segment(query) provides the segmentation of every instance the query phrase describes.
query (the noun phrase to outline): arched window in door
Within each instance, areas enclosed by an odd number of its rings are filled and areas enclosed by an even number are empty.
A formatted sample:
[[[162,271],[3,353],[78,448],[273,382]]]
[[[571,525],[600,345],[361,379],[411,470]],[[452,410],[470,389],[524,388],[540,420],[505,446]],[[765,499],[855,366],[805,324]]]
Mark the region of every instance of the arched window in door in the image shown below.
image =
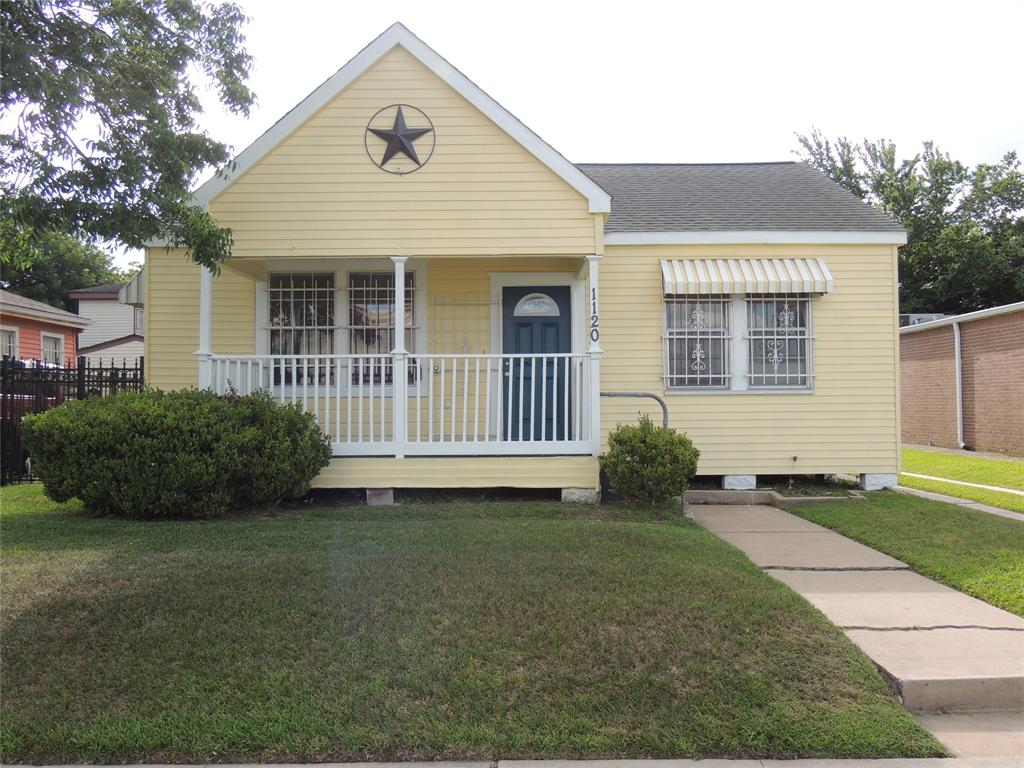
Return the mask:
[[[560,315],[560,311],[556,302],[549,295],[542,293],[530,293],[519,300],[514,309],[514,316],[520,317],[527,316],[551,316],[556,317]]]

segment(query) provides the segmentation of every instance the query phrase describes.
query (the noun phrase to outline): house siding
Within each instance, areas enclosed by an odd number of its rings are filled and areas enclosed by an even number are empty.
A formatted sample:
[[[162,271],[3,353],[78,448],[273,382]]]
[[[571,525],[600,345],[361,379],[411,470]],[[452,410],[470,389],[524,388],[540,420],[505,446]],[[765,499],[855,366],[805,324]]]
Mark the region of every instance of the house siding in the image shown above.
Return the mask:
[[[699,473],[708,475],[729,474],[895,473],[899,460],[896,264],[895,246],[785,246],[781,245],[639,246],[608,245],[600,269],[601,325],[601,385],[603,390],[655,392],[666,397],[672,427],[689,435],[701,451]],[[660,258],[776,258],[824,257],[834,277],[834,291],[812,301],[815,379],[813,392],[668,393],[663,383],[663,300]],[[659,419],[661,410],[652,402],[622,399],[602,400],[602,427],[605,435],[619,423],[633,423],[641,411]]]
[[[102,300],[94,299],[78,299],[78,314],[92,320],[92,324],[81,332],[79,342],[82,348],[124,337],[135,332],[134,323],[134,314],[135,308],[129,305],[120,304],[116,298]]]
[[[504,487],[527,488],[598,488],[598,460],[589,456],[552,456],[548,457],[520,457],[374,458],[351,458],[333,459],[312,484],[314,488],[493,488]]]
[[[590,213],[587,200],[404,49],[395,47],[211,202],[210,209],[220,223],[233,229],[235,260],[288,257],[385,256],[480,256],[581,254],[595,251],[595,215]],[[431,159],[415,172],[401,176],[380,171],[367,155],[365,128],[382,105],[408,103],[426,112],[435,127],[436,148]]]
[[[0,313],[0,324],[6,329],[17,329],[18,335],[18,350],[19,358],[25,360],[38,360],[42,359],[41,346],[42,333],[61,335],[63,338],[65,362],[74,361],[77,355],[77,329],[71,328],[57,324]]]
[[[147,278],[146,282],[145,347],[148,384],[163,389],[179,389],[197,386],[198,365],[194,354],[198,346],[200,268],[190,260],[183,249],[148,248],[146,258]],[[212,346],[215,352],[222,354],[252,354],[254,341],[254,309],[255,293],[253,279],[224,268],[213,282]]]

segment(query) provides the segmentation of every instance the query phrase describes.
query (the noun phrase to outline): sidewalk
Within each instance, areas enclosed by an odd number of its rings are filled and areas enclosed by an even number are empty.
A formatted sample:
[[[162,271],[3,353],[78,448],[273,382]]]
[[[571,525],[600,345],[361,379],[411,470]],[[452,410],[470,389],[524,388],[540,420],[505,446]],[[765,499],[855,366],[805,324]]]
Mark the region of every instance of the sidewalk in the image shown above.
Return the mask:
[[[1024,462],[1024,457],[1020,457],[1008,454],[982,451],[974,451],[970,450],[904,443],[901,447],[925,451],[955,455],[1013,461]]]
[[[956,505],[1024,522],[1024,514],[970,500],[902,486],[890,486],[890,490],[917,496],[928,499]]]
[[[539,760],[456,761],[373,763],[274,763],[272,768],[1024,768],[1022,761],[1014,758],[950,758],[884,759],[811,759],[779,760],[675,759]],[[220,768],[225,765],[230,765],[234,768],[256,768],[267,764],[251,763],[245,764],[177,764],[173,768]],[[87,768],[83,765],[30,766],[15,765],[10,768]],[[126,765],[122,768],[155,768],[151,765]]]
[[[921,721],[958,755],[1024,757],[1024,711],[1024,694],[1024,619],[913,573],[906,564],[813,523],[772,507],[694,505],[691,509],[697,522],[746,553],[753,562],[796,591],[843,629],[893,683],[908,710],[922,714]],[[980,712],[970,719],[947,712]]]

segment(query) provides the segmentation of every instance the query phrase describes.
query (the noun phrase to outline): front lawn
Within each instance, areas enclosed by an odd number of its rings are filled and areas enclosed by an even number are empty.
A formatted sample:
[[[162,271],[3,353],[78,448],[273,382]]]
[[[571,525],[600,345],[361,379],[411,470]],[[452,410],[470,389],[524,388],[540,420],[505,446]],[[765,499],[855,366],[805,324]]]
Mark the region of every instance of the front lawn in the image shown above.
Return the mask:
[[[869,660],[807,603],[712,535],[668,511],[666,519],[628,508],[587,508],[544,502],[418,504],[384,508],[312,508],[198,522],[128,522],[90,517],[71,505],[52,505],[34,485],[2,490],[2,733],[3,762],[130,761],[329,760],[440,758],[675,756],[926,756],[943,754],[943,748],[902,709]]]
[[[903,471],[907,472],[1024,491],[1024,461],[1009,459],[999,459],[910,448],[903,448]],[[1013,511],[1024,512],[1024,496],[968,486],[900,475],[900,484],[907,487],[953,496],[992,505]]]
[[[905,562],[918,572],[1024,617],[1024,523],[988,513],[890,491],[867,493],[865,500],[850,502],[825,502],[796,507],[789,511],[877,549]]]

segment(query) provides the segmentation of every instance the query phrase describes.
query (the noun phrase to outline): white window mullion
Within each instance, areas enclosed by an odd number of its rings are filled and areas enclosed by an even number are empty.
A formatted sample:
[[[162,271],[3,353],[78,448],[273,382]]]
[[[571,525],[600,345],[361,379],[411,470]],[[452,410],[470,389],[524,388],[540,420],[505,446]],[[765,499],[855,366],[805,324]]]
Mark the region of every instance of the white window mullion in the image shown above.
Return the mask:
[[[730,388],[735,391],[744,391],[749,388],[748,369],[749,346],[746,303],[742,294],[737,294],[732,296],[729,304],[731,344],[731,371]]]

